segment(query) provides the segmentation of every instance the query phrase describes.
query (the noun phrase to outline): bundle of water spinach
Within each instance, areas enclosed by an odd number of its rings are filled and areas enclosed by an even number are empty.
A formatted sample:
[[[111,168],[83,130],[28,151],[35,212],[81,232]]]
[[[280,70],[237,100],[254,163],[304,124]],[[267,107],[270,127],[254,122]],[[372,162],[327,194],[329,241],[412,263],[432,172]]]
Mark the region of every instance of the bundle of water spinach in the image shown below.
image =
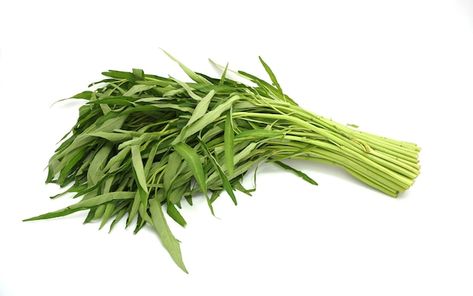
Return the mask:
[[[80,201],[66,208],[27,219],[26,221],[54,218],[80,211],[88,211],[85,222],[100,221],[100,229],[110,220],[110,231],[119,220],[126,219],[126,227],[134,223],[136,233],[147,224],[154,229],[174,261],[182,270],[187,271],[182,259],[179,242],[170,231],[164,213],[184,227],[186,222],[180,211],[182,201],[191,204],[194,197],[204,195],[213,214],[212,204],[224,190],[237,205],[235,190],[250,194],[251,190],[244,187],[241,182],[247,171],[262,163],[270,162],[292,172],[312,184],[318,184],[304,173],[283,162],[288,159],[302,159],[332,164],[343,168],[360,181],[390,196],[396,196],[410,187],[419,173],[418,155],[420,150],[416,144],[391,139],[359,131],[303,109],[283,91],[270,67],[260,58],[261,63],[270,77],[270,83],[244,71],[232,72],[249,82],[243,83],[229,78],[229,67],[221,67],[222,77],[215,78],[193,71],[169,55],[193,81],[184,82],[174,78],[147,74],[136,68],[131,72],[107,71],[102,74],[108,78],[91,85],[89,89],[70,98],[87,101],[80,109],[77,123],[63,139],[49,162],[46,183],[56,183],[65,189],[60,195],[70,193]]]

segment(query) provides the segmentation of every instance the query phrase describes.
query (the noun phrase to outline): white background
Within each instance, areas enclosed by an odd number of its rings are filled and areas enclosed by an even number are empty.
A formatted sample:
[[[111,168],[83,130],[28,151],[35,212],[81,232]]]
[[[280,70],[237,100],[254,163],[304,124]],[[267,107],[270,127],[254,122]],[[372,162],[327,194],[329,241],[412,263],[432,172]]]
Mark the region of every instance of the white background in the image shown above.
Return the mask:
[[[0,7],[0,181],[0,295],[271,295],[473,295],[473,181],[472,108],[467,105],[473,98],[473,4],[472,0],[310,1],[201,1],[10,1],[0,0]],[[357,123],[362,129],[417,143],[423,148],[421,155],[422,172],[412,189],[397,199],[387,197],[357,182],[341,170],[310,163],[295,163],[321,184],[315,188],[288,173],[266,166],[260,170],[257,191],[252,198],[239,194],[239,207],[234,207],[226,195],[215,204],[218,219],[212,217],[202,200],[183,212],[189,223],[185,230],[173,224],[172,229],[180,240],[189,276],[177,268],[151,231],[144,231],[135,236],[120,225],[110,235],[105,231],[97,231],[98,224],[82,225],[84,212],[56,220],[22,223],[21,219],[71,204],[67,198],[53,201],[47,198],[58,189],[44,185],[44,168],[57,142],[76,120],[78,104],[65,103],[50,107],[55,100],[69,96],[85,89],[88,83],[100,79],[100,72],[110,68],[125,70],[140,66],[146,72],[183,77],[176,66],[159,51],[160,46],[171,52],[193,69],[213,74],[207,58],[264,76],[256,56],[262,55],[276,73],[284,90],[306,108],[344,123]]]

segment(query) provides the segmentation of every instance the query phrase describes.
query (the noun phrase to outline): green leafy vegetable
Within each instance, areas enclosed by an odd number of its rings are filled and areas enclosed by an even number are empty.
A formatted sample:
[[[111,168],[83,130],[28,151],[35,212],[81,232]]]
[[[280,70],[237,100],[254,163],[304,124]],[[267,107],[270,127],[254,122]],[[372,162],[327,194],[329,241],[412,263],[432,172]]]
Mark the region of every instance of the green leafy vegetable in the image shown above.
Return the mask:
[[[56,218],[80,211],[88,211],[84,223],[99,221],[102,229],[110,220],[110,231],[125,218],[127,227],[135,223],[135,234],[148,225],[153,228],[176,264],[185,272],[179,242],[172,234],[163,213],[163,205],[169,217],[182,226],[188,224],[182,215],[181,203],[184,199],[192,206],[193,198],[205,198],[213,215],[213,203],[224,191],[237,205],[236,190],[249,195],[256,189],[247,189],[240,184],[248,171],[268,161],[293,173],[313,185],[318,184],[305,173],[290,166],[283,161],[293,159],[309,160],[340,166],[358,180],[390,196],[395,196],[411,187],[420,170],[418,156],[420,149],[416,144],[386,138],[357,130],[354,125],[343,125],[303,109],[284,93],[274,73],[264,60],[259,59],[269,78],[269,82],[243,71],[236,71],[213,64],[223,72],[218,79],[193,71],[167,53],[192,80],[183,82],[174,78],[144,73],[142,69],[134,69],[130,72],[110,70],[102,73],[108,78],[92,84],[95,90],[87,90],[77,94],[71,98],[84,100],[85,104],[80,108],[77,122],[63,138],[48,164],[47,183],[54,183],[66,188],[53,199],[71,192],[80,201],[66,208],[30,218],[24,221]],[[250,86],[227,77],[229,73],[237,75],[254,84]]]

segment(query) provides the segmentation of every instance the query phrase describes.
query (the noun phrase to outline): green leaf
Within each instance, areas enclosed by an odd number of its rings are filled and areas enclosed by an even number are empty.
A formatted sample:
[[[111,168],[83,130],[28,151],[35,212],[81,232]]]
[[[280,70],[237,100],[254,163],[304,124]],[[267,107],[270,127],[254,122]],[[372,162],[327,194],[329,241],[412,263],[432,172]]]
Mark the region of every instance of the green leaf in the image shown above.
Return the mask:
[[[89,210],[87,215],[83,222],[83,224],[86,224],[92,222],[95,218],[95,213],[97,209],[97,207],[94,207]]]
[[[212,123],[220,117],[222,113],[226,111],[231,108],[232,104],[236,101],[240,99],[241,96],[235,95],[225,101],[216,107],[211,111],[208,112],[198,120],[192,124],[187,127],[187,129],[182,130],[178,137],[173,140],[173,144],[180,143],[178,142],[183,142],[189,137],[200,131],[210,124]]]
[[[313,185],[318,185],[318,183],[307,175],[299,170],[296,169],[280,161],[275,161],[273,162],[282,168],[292,172],[293,173],[309,183]]]
[[[213,208],[211,204],[213,204],[221,194],[222,192],[222,190],[215,190],[217,191],[213,191],[209,200],[212,214],[215,216],[214,213]]]
[[[104,173],[103,168],[105,165],[109,155],[112,149],[112,145],[108,144],[108,145],[103,146],[97,153],[90,164],[87,173],[87,178],[89,185],[89,186],[93,186],[103,177]]]
[[[167,197],[168,201],[173,204],[178,204],[188,189],[189,182],[185,184],[176,188],[173,188],[169,193]]]
[[[191,125],[193,123],[197,120],[201,118],[207,111],[207,109],[215,93],[215,91],[211,90],[197,105],[193,112],[191,117],[186,125],[187,126]]]
[[[176,208],[172,203],[168,202],[167,205],[167,214],[176,222],[183,227],[186,226],[187,222],[185,220]]]
[[[111,158],[110,159],[106,166],[105,165],[104,171],[109,171],[110,173],[115,171],[127,156],[131,149],[130,147],[125,147],[117,154]]]
[[[250,194],[256,190],[254,189],[248,189],[244,187],[241,183],[242,182],[236,181],[233,186],[235,189],[248,195],[248,196],[252,196],[252,194]]]
[[[222,73],[221,77],[219,81],[219,85],[224,85],[225,79],[226,79],[226,75],[228,68],[229,64],[227,63],[225,67],[223,72]]]
[[[278,138],[282,138],[284,135],[284,133],[280,131],[275,131],[273,130],[263,129],[258,128],[256,129],[245,130],[239,133],[235,136],[235,140],[239,141],[246,140],[254,140],[265,139]]]
[[[132,97],[122,96],[105,96],[96,100],[90,101],[89,100],[88,104],[104,104],[109,105],[128,106],[134,106],[135,104]]]
[[[192,196],[190,195],[186,195],[185,198],[189,205],[192,206],[193,205]]]
[[[161,205],[156,199],[151,199],[149,205],[150,203],[150,211],[154,229],[155,229],[163,245],[170,255],[174,261],[184,272],[188,273],[183,261],[181,252],[179,242],[173,235],[167,223],[162,210]]]
[[[102,204],[97,207],[95,211],[93,220],[97,220],[103,217],[103,215],[105,211],[105,205]]]
[[[69,174],[72,170],[79,162],[83,157],[85,155],[85,151],[86,150],[82,149],[81,150],[75,151],[71,158],[68,160],[64,167],[61,171],[59,176],[58,183],[62,185],[66,185],[64,183]]]
[[[241,161],[250,156],[251,154],[257,146],[257,143],[253,142],[249,144],[245,147],[245,148],[235,155],[234,159],[234,163],[237,164]]]
[[[142,216],[138,216],[137,221],[135,228],[133,232],[135,235],[145,226],[146,222],[145,220],[140,217]]]
[[[139,209],[140,217],[146,222],[150,224],[152,224],[152,220],[150,216],[149,216],[147,212],[148,207],[147,205],[145,209],[145,206],[142,204],[141,204]]]
[[[232,175],[234,171],[234,135],[231,112],[228,112],[227,115],[225,123],[224,136],[224,153],[225,163],[228,174],[228,175]]]
[[[261,88],[267,92],[269,96],[284,100],[288,100],[295,105],[297,105],[296,103],[286,96],[282,94],[282,92],[272,85],[265,81],[253,75],[243,71],[238,71],[238,74],[247,79],[248,79],[259,86]]]
[[[144,80],[145,78],[144,71],[141,69],[133,68],[132,71],[133,74],[136,79],[140,80]]]
[[[99,229],[102,229],[108,221],[110,218],[115,209],[115,204],[111,203],[108,203],[105,208],[102,218],[101,223],[99,227]]]
[[[224,173],[222,169],[216,160],[210,152],[208,148],[204,142],[200,140],[200,143],[203,147],[205,152],[213,165],[218,173],[220,177],[224,188],[231,198],[234,204],[237,205],[237,202],[236,197],[234,193],[234,190],[227,177]]]
[[[102,72],[102,75],[113,78],[121,79],[125,79],[130,81],[134,81],[135,80],[135,76],[132,73],[128,72],[118,71],[114,70],[110,70],[108,71]]]
[[[265,70],[268,74],[274,86],[278,89],[281,96],[283,96],[283,92],[281,87],[279,84],[275,75],[271,69],[264,61],[260,56],[259,59]]]
[[[127,208],[122,208],[117,214],[111,224],[109,229],[109,233],[113,230],[114,226],[125,216],[128,210]]]
[[[180,85],[189,96],[195,100],[198,101],[202,100],[202,99],[199,95],[195,94],[192,88],[186,83],[175,78],[172,78],[176,83]],[[172,92],[167,92],[163,95],[166,96],[175,95],[180,93],[183,91],[179,89],[176,90],[173,90],[176,92],[170,91]]]
[[[96,196],[88,199],[84,199],[81,201],[75,204],[60,210],[55,211],[44,214],[23,220],[24,221],[30,221],[37,220],[54,218],[63,216],[68,215],[75,212],[84,210],[115,200],[119,200],[130,199],[134,197],[134,192],[111,192]]]
[[[178,170],[181,165],[182,161],[182,159],[178,152],[175,151],[170,154],[169,153],[168,161],[164,169],[163,180],[163,184],[166,197],[170,192],[173,180],[176,178]]]
[[[89,223],[94,219],[95,213],[95,208],[91,208],[93,209],[90,209],[84,221],[83,220],[83,224],[85,224]]]
[[[137,84],[132,87],[127,91],[123,94],[123,96],[127,96],[129,97],[134,95],[140,92],[146,91],[151,89],[155,87],[154,85],[147,85]]]
[[[122,133],[106,132],[91,132],[93,133],[88,133],[89,136],[101,138],[105,139],[111,142],[121,142],[132,139],[131,135]]]
[[[192,108],[176,104],[168,103],[155,103],[157,104],[152,104],[151,107],[155,107],[153,108],[162,111],[166,110],[167,109],[175,110],[185,112],[190,113],[194,112]],[[163,109],[165,109],[164,110],[160,110]]]
[[[143,164],[140,151],[140,147],[136,145],[135,145],[131,147],[132,161],[133,167],[137,180],[137,182],[140,188],[147,194],[148,194],[147,182],[146,181],[146,176],[145,176]]]
[[[149,153],[148,158],[144,167],[145,175],[148,175],[153,164],[154,159],[156,155],[158,149],[160,145],[159,143],[153,145],[150,152]]]
[[[162,51],[170,58],[177,63],[186,74],[193,80],[198,83],[209,84],[211,83],[203,77],[197,74],[193,71],[187,67],[174,57],[166,51],[164,50]]]
[[[121,115],[116,117],[105,120],[100,126],[96,127],[92,125],[87,129],[87,133],[81,134],[75,138],[73,142],[65,149],[53,156],[52,161],[59,159],[68,154],[72,152],[72,151],[89,143],[96,138],[92,137],[87,134],[89,132],[110,132],[121,127],[126,119],[128,115]]]
[[[210,210],[212,215],[215,216],[215,212],[212,203],[214,202],[211,200],[214,200],[219,196],[221,192],[222,191],[218,191],[218,193],[215,192],[217,191],[213,191],[211,196],[209,199],[208,195],[205,195],[205,196],[207,203],[208,206]],[[216,196],[215,199],[214,198],[214,196]]]
[[[179,143],[172,146],[179,154],[188,164],[201,190],[204,195],[207,195],[207,188],[206,179],[201,161],[199,156],[191,147],[184,143]]]
[[[141,195],[140,190],[136,190],[138,191],[134,192],[134,197],[126,224],[126,228],[133,222],[137,215],[138,214],[141,201]]]
[[[73,96],[72,97],[72,98],[81,99],[90,100],[93,92],[91,91],[84,91],[82,92],[77,94]]]

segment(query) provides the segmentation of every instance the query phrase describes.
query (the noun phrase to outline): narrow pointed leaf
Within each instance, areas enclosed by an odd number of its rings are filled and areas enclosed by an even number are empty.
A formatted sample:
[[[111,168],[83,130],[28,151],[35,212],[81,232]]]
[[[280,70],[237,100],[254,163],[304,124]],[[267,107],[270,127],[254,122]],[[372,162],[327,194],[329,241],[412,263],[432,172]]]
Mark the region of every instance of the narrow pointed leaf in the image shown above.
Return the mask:
[[[211,90],[206,96],[202,98],[202,99],[197,105],[191,117],[186,125],[187,126],[188,126],[195,122],[195,121],[199,119],[206,113],[211,100],[215,93],[215,91]]]
[[[99,227],[99,229],[102,229],[111,217],[115,209],[115,204],[111,203],[108,203],[105,208],[102,218],[101,223]]]
[[[183,64],[178,60],[170,54],[164,50],[162,51],[170,58],[178,64],[181,68],[190,78],[196,82],[205,84],[209,84],[211,83],[201,76],[197,74],[193,71]]]
[[[318,183],[307,175],[301,171],[294,168],[280,161],[275,161],[274,163],[283,168],[293,173],[309,183],[313,185],[318,185]]]
[[[103,176],[104,175],[103,166],[105,166],[108,156],[110,153],[112,149],[112,145],[105,145],[99,150],[93,159],[89,166],[89,168],[87,172],[87,177],[88,183],[92,186],[96,184]]]
[[[207,195],[207,188],[206,179],[201,161],[199,156],[191,147],[184,143],[179,143],[174,145],[174,148],[187,163],[189,166],[203,194]]]
[[[234,134],[232,120],[231,112],[228,112],[227,115],[225,123],[224,138],[224,146],[225,150],[224,151],[225,163],[227,171],[230,176],[233,174],[234,170]]]
[[[169,192],[173,181],[176,177],[176,175],[182,162],[182,159],[180,155],[177,151],[176,151],[169,154],[168,161],[165,167],[163,177],[163,183],[164,189],[166,196]]]
[[[129,199],[133,198],[134,194],[133,192],[110,192],[94,197],[84,200],[63,209],[48,213],[37,216],[23,220],[24,221],[30,221],[37,220],[54,218],[63,216],[68,215],[77,211],[85,210],[89,208],[103,204],[109,202],[113,200],[118,200]]]
[[[168,202],[167,205],[167,214],[176,222],[183,227],[186,226],[187,223],[180,213],[172,203]]]
[[[271,69],[260,56],[259,59],[264,68],[268,74],[274,86],[279,90],[281,96],[282,94],[283,96],[283,92],[281,87],[275,75]]]
[[[149,205],[150,203],[150,209],[153,226],[161,241],[163,245],[170,255],[174,261],[184,272],[188,273],[183,261],[179,242],[174,236],[171,231],[164,216],[160,203],[155,199],[151,199]]]
[[[139,187],[147,194],[148,194],[148,190],[147,186],[146,177],[144,171],[144,169],[139,146],[136,145],[131,147],[133,168],[136,176]]]
[[[204,142],[200,141],[200,142],[203,147],[205,152],[208,157],[221,178],[223,188],[224,188],[231,198],[234,204],[237,205],[237,202],[236,197],[234,193],[234,190],[227,177],[224,173],[222,169],[216,160],[213,156]]]
[[[211,111],[208,112],[198,120],[189,126],[181,132],[178,137],[177,136],[173,142],[173,144],[186,141],[185,140],[189,137],[200,131],[210,124],[212,123],[220,117],[222,113],[226,111],[231,108],[232,104],[236,101],[240,99],[241,96],[235,95],[225,101],[216,107]]]
[[[120,210],[115,217],[115,218],[110,225],[109,232],[110,233],[118,222],[125,216],[127,212],[127,208],[124,208]]]
[[[225,81],[228,68],[229,64],[227,63],[225,67],[223,72],[222,73],[219,83],[219,85],[224,85]]]

